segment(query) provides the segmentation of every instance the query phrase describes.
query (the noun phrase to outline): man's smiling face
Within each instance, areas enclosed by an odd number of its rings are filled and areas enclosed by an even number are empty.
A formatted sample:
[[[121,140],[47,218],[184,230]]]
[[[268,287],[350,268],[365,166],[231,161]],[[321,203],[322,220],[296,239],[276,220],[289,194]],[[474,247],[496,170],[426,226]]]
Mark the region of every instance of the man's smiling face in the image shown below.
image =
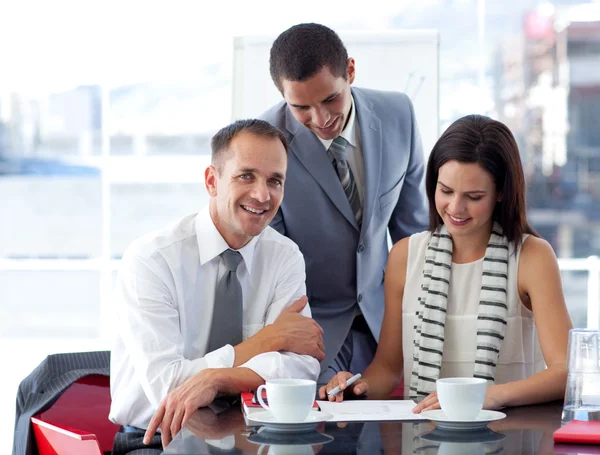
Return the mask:
[[[211,218],[219,231],[231,248],[239,249],[264,230],[274,217],[283,199],[285,174],[287,166],[287,155],[284,146],[279,139],[256,135],[252,133],[242,131],[233,138],[224,154],[221,165],[208,167],[205,177],[207,190],[211,196],[210,207]]]
[[[348,62],[347,78],[334,76],[327,66],[323,67],[320,71],[308,79],[303,81],[281,80],[282,94],[296,120],[312,131],[319,137],[324,140],[334,139],[340,135],[346,124],[349,117],[351,106],[351,93],[350,86],[353,82],[355,77],[354,60],[350,58]]]

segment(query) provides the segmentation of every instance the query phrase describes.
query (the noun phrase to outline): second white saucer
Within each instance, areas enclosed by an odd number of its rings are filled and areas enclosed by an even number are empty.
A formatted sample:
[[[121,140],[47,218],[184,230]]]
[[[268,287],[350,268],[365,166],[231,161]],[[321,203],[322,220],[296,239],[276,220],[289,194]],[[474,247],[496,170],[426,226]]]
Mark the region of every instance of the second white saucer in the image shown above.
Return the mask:
[[[474,430],[483,428],[493,421],[502,419],[506,417],[506,414],[498,411],[482,410],[474,420],[452,420],[447,418],[443,411],[441,409],[437,410],[421,411],[421,415],[436,423],[437,427],[448,430]]]
[[[314,429],[318,423],[326,421],[330,419],[333,415],[319,411],[311,411],[303,421],[283,422],[277,420],[273,414],[269,411],[255,412],[247,418],[252,422],[255,422],[262,425],[272,432],[301,432],[310,431]]]

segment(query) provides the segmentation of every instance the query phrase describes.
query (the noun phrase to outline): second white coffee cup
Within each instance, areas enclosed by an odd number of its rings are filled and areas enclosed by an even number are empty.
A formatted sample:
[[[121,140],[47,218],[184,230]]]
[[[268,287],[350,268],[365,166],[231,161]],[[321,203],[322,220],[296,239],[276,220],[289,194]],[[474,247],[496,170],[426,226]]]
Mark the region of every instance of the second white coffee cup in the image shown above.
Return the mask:
[[[300,422],[305,420],[309,413],[314,402],[316,391],[316,382],[311,380],[301,379],[278,379],[276,380],[267,380],[265,384],[260,386],[257,390],[257,397],[259,402],[263,408],[271,411],[275,418],[279,422]],[[263,390],[266,390],[268,404],[265,403],[262,397]]]
[[[474,420],[481,411],[483,407],[487,385],[487,381],[485,379],[469,377],[458,377],[456,378],[450,378],[438,379],[436,383],[438,400],[443,411],[447,418],[453,420]]]

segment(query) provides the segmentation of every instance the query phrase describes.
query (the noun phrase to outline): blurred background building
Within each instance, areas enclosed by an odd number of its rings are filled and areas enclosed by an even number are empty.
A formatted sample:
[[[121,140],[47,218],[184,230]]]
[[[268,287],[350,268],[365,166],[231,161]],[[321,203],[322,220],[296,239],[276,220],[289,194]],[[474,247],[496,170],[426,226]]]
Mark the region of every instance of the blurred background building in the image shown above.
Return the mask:
[[[528,180],[528,204],[531,208],[530,219],[542,235],[551,242],[560,257],[583,257],[600,254],[600,213],[598,209],[600,202],[600,133],[597,127],[600,113],[600,12],[598,4],[588,4],[556,9],[549,5],[529,12],[524,16],[522,33],[506,38],[497,51],[494,74],[496,84],[494,94],[499,119],[507,123],[518,139]]]

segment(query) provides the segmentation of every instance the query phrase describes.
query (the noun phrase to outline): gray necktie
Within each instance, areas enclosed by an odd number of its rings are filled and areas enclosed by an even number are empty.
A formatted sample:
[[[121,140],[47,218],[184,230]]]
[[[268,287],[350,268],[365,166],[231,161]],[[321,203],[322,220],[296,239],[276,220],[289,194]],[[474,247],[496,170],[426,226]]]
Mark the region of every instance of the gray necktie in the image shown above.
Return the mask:
[[[339,135],[332,143],[327,151],[328,155],[332,161],[337,173],[345,193],[350,203],[352,210],[359,225],[361,224],[362,214],[362,209],[360,199],[356,182],[347,160],[347,149],[348,141]]]
[[[227,249],[220,255],[224,262],[227,270],[217,285],[215,296],[213,315],[208,348],[209,353],[228,344],[234,346],[242,342],[243,326],[243,307],[242,290],[236,272],[242,258],[239,252]]]

